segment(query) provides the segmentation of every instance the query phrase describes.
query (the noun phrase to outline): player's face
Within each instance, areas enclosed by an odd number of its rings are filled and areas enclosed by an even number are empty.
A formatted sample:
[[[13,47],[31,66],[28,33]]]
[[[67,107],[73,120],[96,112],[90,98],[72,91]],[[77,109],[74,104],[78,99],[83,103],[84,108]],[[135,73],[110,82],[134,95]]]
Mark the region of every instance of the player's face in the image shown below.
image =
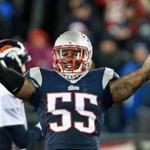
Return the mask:
[[[81,61],[80,57],[81,59],[81,50],[66,49],[64,48],[65,49],[61,49],[59,50],[59,54],[61,57],[62,69],[68,71],[70,71],[78,69],[79,65],[80,66]]]
[[[54,54],[54,63],[53,63],[56,71],[60,72],[64,75],[78,75],[88,70],[89,68],[90,59],[89,58],[89,52],[87,48],[88,47],[73,45],[62,45],[64,46],[59,46],[54,48],[53,50]]]

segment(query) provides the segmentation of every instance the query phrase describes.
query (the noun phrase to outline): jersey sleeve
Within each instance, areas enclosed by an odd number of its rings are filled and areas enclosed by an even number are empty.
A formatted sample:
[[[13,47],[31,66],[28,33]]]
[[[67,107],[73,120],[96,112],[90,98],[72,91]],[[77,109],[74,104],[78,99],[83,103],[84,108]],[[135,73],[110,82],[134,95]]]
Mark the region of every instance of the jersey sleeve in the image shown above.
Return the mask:
[[[31,68],[25,75],[25,77],[29,78],[30,79],[31,79],[36,87],[40,87],[42,84],[42,76],[41,69],[38,67],[34,67],[36,68]]]
[[[0,85],[0,90],[1,88],[0,93],[0,127],[15,125],[26,125],[26,118],[25,116],[24,105],[22,101],[16,98],[1,84]]]
[[[109,85],[110,81],[115,80],[119,78],[119,76],[114,70],[109,68],[105,68],[104,71],[102,81],[103,95],[103,101],[102,103],[104,107],[105,108],[107,109],[112,106],[113,103],[112,96],[111,94]]]
[[[38,67],[34,67],[36,68],[31,68],[25,75],[26,78],[31,79],[33,83],[36,87],[36,92],[34,93],[30,99],[30,101],[31,105],[35,106],[39,104],[38,103],[37,99],[39,99],[39,92],[38,92],[40,87],[42,86],[42,73],[40,68]]]

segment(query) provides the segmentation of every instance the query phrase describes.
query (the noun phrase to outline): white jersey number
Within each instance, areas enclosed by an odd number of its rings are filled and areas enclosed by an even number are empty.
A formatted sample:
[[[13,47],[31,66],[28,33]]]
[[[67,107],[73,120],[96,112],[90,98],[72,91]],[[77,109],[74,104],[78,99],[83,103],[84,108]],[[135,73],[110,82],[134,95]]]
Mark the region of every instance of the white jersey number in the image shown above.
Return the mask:
[[[47,108],[48,113],[51,113],[56,116],[59,115],[61,115],[61,124],[60,126],[57,122],[49,123],[50,128],[55,132],[58,132],[65,131],[72,127],[72,123],[71,112],[65,109],[57,109],[56,107],[56,103],[59,98],[61,98],[61,101],[64,102],[72,102],[72,93],[68,92],[64,92],[66,93],[52,93],[47,95],[47,104],[48,110]],[[95,125],[96,115],[92,112],[88,110],[85,110],[85,101],[87,100],[92,104],[97,106],[98,105],[97,101],[97,97],[95,95],[82,93],[75,93],[75,111],[82,116],[87,117],[88,121],[88,126],[86,127],[84,126],[84,122],[80,121],[74,121],[73,124],[76,129],[82,132],[89,133],[91,133],[95,131]]]

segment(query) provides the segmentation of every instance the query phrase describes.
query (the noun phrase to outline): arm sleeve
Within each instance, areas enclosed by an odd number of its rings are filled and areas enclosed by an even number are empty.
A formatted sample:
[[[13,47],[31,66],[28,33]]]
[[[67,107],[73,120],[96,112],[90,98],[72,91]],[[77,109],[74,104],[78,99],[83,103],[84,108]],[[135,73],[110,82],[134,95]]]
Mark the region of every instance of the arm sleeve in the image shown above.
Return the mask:
[[[114,70],[109,68],[105,68],[102,80],[103,93],[103,97],[104,101],[102,102],[102,106],[103,105],[105,109],[107,109],[113,105],[112,95],[111,95],[109,83],[114,80],[118,79],[119,77],[119,76]]]
[[[4,127],[5,130],[8,134],[14,143],[20,148],[25,148],[29,146],[38,140],[41,139],[42,135],[42,134],[41,130],[37,127],[34,127],[31,129],[26,130],[24,126],[25,125],[18,125],[14,126],[10,126]]]
[[[19,92],[23,85],[25,80],[25,76],[24,78],[23,75],[11,69],[5,67],[0,64],[0,81],[11,93],[15,95]]]

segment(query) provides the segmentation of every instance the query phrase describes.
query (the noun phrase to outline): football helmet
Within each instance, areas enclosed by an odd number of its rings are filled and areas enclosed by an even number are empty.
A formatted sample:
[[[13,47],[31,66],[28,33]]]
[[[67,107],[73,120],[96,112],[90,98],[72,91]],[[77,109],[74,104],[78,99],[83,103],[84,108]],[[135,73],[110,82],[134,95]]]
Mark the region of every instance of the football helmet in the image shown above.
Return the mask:
[[[21,69],[23,65],[27,62],[31,60],[31,56],[28,53],[26,49],[21,42],[17,41],[18,40],[8,39],[3,39],[5,40],[0,40],[0,60],[1,62],[4,66],[12,68],[20,72],[21,72]]]
[[[66,79],[73,83],[77,82],[80,78],[84,76],[89,70],[92,62],[92,50],[93,52],[92,46],[90,41],[86,35],[82,33],[73,31],[67,31],[62,34],[56,39],[53,50],[53,66],[55,71],[56,71]]]

